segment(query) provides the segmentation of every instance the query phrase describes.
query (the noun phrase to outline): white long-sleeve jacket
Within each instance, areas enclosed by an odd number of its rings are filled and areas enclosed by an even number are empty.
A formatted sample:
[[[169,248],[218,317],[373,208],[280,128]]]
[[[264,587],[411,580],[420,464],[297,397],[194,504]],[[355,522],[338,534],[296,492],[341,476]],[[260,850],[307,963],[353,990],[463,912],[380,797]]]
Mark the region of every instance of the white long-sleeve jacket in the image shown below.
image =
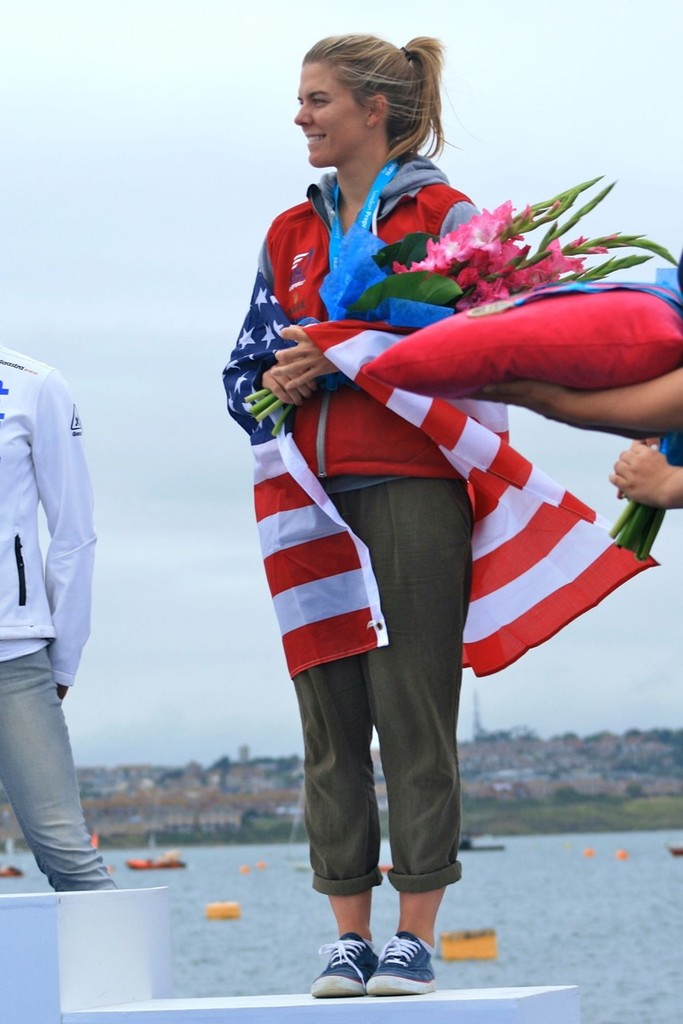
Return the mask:
[[[29,357],[0,346],[0,640],[49,639],[48,651],[56,684],[72,685],[90,627],[92,582],[95,542],[92,493],[81,437],[82,427],[68,387],[58,371]],[[44,509],[50,539],[44,562],[39,541],[39,503]]]

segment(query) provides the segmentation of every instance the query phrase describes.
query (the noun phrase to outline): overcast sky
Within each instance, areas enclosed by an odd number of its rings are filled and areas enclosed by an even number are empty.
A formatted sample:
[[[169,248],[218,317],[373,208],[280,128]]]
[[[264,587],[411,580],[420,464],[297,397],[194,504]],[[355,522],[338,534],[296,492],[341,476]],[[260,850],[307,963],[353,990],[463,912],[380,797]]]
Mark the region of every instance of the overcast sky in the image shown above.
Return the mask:
[[[318,173],[309,167],[302,133],[294,124],[301,56],[322,35],[372,31],[401,46],[417,35],[437,35],[447,46],[445,118],[450,146],[440,162],[455,186],[489,209],[509,198],[518,207],[600,174],[619,184],[584,224],[593,235],[613,230],[646,234],[678,253],[683,243],[680,49],[683,36],[683,5],[665,0],[575,0],[571,3],[440,0],[284,4],[271,0],[250,7],[222,0],[4,0],[0,22],[0,340],[57,366],[67,377],[80,408],[95,491],[99,540],[93,632],[66,708],[79,764],[210,762],[248,743],[253,756],[301,753],[298,716],[265,583],[252,513],[251,460],[246,437],[226,414],[221,375],[247,308],[259,245],[273,216],[300,200]],[[542,735],[683,725],[679,596],[683,582],[683,512],[668,513],[655,549],[662,567],[642,574],[555,638],[501,674],[480,680],[466,672],[459,734],[471,738],[475,691],[485,729],[526,725]],[[609,519],[620,509],[606,475],[626,441],[551,424],[528,413],[512,412],[513,444]],[[635,279],[653,280],[657,259],[634,272]]]

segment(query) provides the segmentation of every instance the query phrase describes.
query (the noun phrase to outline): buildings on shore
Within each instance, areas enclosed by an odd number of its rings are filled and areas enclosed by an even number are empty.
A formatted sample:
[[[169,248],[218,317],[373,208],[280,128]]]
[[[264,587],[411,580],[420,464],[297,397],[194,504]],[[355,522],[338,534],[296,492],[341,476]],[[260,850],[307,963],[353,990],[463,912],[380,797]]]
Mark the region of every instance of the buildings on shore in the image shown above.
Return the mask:
[[[253,758],[247,747],[241,747],[235,760],[225,756],[206,768],[196,761],[180,767],[145,764],[110,767],[80,767],[78,774],[88,826],[102,837],[118,837],[143,843],[154,833],[218,838],[243,829],[250,819],[267,818],[281,821],[283,830],[296,830],[301,820],[303,767],[300,756]],[[486,733],[478,725],[474,741],[459,744],[464,799],[510,801],[561,799],[562,795],[619,797],[683,795],[683,730],[632,730],[621,736],[605,732],[583,738],[570,734],[543,741],[527,730]],[[20,835],[14,816],[0,788],[0,843]],[[375,760],[380,803],[384,796],[381,762],[377,751]]]

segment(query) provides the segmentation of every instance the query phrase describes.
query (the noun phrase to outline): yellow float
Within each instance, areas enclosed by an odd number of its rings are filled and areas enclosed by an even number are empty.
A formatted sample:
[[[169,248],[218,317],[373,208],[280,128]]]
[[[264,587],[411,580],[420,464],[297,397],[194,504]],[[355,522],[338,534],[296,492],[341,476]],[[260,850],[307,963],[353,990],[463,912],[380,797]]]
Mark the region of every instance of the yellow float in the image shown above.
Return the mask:
[[[497,958],[497,944],[496,933],[494,929],[482,929],[478,930],[447,932],[440,933],[440,954],[442,959],[447,961],[470,960],[493,959]]]
[[[241,916],[241,907],[238,902],[225,901],[221,902],[207,903],[205,912],[208,919],[239,919]]]

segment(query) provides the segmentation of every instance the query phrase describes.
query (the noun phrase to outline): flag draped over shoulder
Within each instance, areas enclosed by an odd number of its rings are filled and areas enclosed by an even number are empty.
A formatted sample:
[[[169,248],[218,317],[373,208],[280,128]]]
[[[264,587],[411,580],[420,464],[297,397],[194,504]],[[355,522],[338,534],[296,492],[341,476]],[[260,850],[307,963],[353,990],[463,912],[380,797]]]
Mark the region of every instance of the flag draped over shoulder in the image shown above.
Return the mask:
[[[454,403],[389,386],[374,372],[373,361],[399,338],[383,325],[338,321],[307,326],[306,332],[334,365],[375,399],[424,431],[440,448],[447,460],[469,483],[474,508],[473,575],[470,607],[465,629],[463,664],[479,675],[495,673],[547,639],[653,561],[638,562],[631,553],[616,547],[609,537],[609,524],[511,447],[507,440],[504,407],[470,400]],[[288,321],[260,274],[253,293],[250,311],[224,376],[230,412],[251,435],[255,466],[255,509],[265,566],[291,676],[310,666],[388,644],[391,639],[382,615],[381,602],[368,551],[363,542],[350,531],[296,447],[288,421],[276,440],[271,436],[272,419],[257,424],[244,403],[265,368],[275,361],[274,352],[283,346],[278,333]]]

